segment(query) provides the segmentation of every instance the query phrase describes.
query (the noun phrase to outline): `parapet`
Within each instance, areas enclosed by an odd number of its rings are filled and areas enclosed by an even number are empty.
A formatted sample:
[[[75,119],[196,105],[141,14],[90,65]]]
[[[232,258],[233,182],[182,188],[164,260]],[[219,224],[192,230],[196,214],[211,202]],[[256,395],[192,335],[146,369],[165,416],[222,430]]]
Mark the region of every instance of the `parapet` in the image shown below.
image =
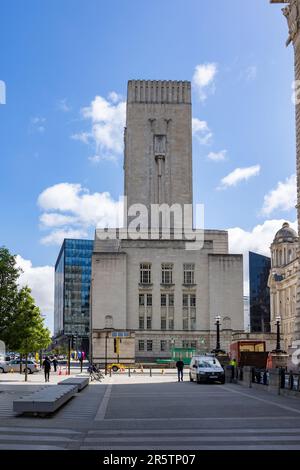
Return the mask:
[[[156,80],[155,80],[130,80],[128,82],[127,103],[146,103],[169,104],[191,104],[191,82],[187,81]]]

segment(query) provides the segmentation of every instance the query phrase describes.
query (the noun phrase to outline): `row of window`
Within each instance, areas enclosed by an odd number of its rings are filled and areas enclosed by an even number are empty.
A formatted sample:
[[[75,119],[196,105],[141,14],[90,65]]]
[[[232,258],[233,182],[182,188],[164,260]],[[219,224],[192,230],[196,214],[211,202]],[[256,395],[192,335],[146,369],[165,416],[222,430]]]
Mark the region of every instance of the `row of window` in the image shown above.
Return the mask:
[[[196,294],[186,294],[184,293],[182,297],[182,306],[185,307],[196,307]],[[161,307],[167,307],[165,306],[174,307],[174,294],[172,293],[168,294],[166,293],[162,293],[161,296]],[[152,294],[147,293],[147,294],[141,293],[143,294],[139,294],[139,304],[140,308],[141,306],[152,307]]]
[[[192,293],[190,294],[183,294],[182,299],[182,330],[196,330],[196,295]],[[160,326],[161,330],[174,330],[174,293],[162,293],[160,301],[161,307],[160,311],[161,319],[161,324]],[[139,329],[142,330],[146,329],[151,331],[152,327],[152,294],[147,293],[143,294],[139,294]]]
[[[153,341],[151,340],[139,340],[138,345],[138,350],[141,351],[145,351],[149,352],[153,351]],[[171,346],[171,342],[167,340],[161,340],[160,343],[160,351],[162,352],[166,352],[170,350]],[[182,341],[182,347],[185,348],[191,348],[196,349],[197,347],[197,342],[195,341],[184,341],[186,340]]]
[[[173,263],[162,263],[161,268],[161,284],[171,285],[173,282]],[[195,284],[195,266],[192,262],[187,264],[183,264],[183,283],[187,285]],[[152,282],[151,267],[152,269],[151,263],[140,263],[140,284],[151,284]]]

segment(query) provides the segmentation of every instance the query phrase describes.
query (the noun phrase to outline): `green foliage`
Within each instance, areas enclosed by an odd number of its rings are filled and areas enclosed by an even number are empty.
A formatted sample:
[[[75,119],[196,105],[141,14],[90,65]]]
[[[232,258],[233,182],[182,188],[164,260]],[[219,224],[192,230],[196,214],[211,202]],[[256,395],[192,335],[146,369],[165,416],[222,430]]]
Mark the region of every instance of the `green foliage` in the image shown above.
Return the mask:
[[[9,345],[10,339],[10,325],[16,311],[17,306],[18,288],[17,282],[22,269],[17,267],[15,257],[4,247],[0,247],[0,339]]]
[[[44,320],[39,309],[35,304],[35,302],[28,287],[24,287],[19,290],[17,283],[21,270],[17,268],[15,257],[5,248],[0,248],[0,337],[12,351],[14,350],[26,355],[30,352],[34,352],[48,347],[51,342],[50,332],[44,325]]]

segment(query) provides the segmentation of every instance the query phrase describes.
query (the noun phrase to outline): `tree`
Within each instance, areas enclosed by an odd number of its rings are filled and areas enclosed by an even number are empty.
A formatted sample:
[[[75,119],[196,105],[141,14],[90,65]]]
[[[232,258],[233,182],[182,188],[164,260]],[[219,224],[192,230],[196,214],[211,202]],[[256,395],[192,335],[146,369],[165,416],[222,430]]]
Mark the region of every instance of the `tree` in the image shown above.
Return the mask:
[[[10,329],[10,345],[13,349],[18,351],[25,356],[25,381],[27,381],[27,364],[28,354],[48,347],[51,342],[51,337],[49,329],[44,326],[44,321],[39,308],[35,305],[35,301],[31,295],[31,291],[28,287],[24,287],[18,292],[17,301],[17,307],[15,310]]]
[[[17,267],[15,256],[10,253],[9,250],[4,247],[0,247],[0,339],[8,345],[10,344],[10,340],[11,322],[14,315],[17,304],[18,290],[17,281],[21,272],[21,269]]]

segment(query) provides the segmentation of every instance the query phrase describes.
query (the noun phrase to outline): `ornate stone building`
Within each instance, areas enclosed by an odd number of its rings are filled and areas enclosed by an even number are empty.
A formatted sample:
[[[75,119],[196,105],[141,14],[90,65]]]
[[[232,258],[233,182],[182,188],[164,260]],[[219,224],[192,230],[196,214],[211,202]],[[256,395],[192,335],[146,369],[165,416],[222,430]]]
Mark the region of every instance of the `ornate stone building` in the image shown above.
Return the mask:
[[[284,4],[288,4],[282,11],[288,22],[289,35],[286,44],[288,45],[292,43],[294,48],[295,76],[297,94],[296,99],[296,155],[297,177],[297,207],[298,229],[298,233],[300,233],[300,101],[299,97],[300,71],[300,0],[270,0],[271,3]],[[300,341],[300,268],[298,264],[298,270],[296,274],[297,279],[296,298],[296,311],[293,337],[295,341]],[[298,242],[298,258],[300,253],[300,248]],[[299,347],[299,345],[295,345],[295,347]]]
[[[295,326],[296,306],[297,281],[298,265],[297,251],[298,243],[298,238],[296,232],[290,227],[288,223],[284,223],[282,228],[276,234],[273,242],[271,246],[271,269],[268,284],[270,288],[271,306],[271,328],[274,333],[276,332],[276,317],[281,316],[281,331],[283,343],[282,345],[285,351],[289,351],[292,345]]]
[[[105,357],[110,361],[120,360],[124,361],[135,360],[139,361],[170,357],[170,348],[192,348],[209,352],[216,347],[215,316],[221,316],[221,347],[228,349],[234,331],[244,331],[243,300],[243,264],[242,255],[231,255],[228,251],[228,232],[220,230],[196,230],[197,239],[187,243],[187,233],[179,229],[178,220],[172,219],[168,238],[159,218],[152,218],[152,207],[157,205],[184,211],[186,207],[192,206],[192,151],[191,82],[165,81],[138,81],[128,82],[124,164],[125,176],[125,194],[127,201],[124,228],[118,231],[116,238],[105,239],[103,231],[96,231],[92,261],[91,314],[92,348],[93,357],[96,362],[103,362]],[[139,220],[149,225],[129,236],[127,230],[145,207],[148,213]],[[118,348],[114,347],[113,336],[117,331],[123,334]]]

